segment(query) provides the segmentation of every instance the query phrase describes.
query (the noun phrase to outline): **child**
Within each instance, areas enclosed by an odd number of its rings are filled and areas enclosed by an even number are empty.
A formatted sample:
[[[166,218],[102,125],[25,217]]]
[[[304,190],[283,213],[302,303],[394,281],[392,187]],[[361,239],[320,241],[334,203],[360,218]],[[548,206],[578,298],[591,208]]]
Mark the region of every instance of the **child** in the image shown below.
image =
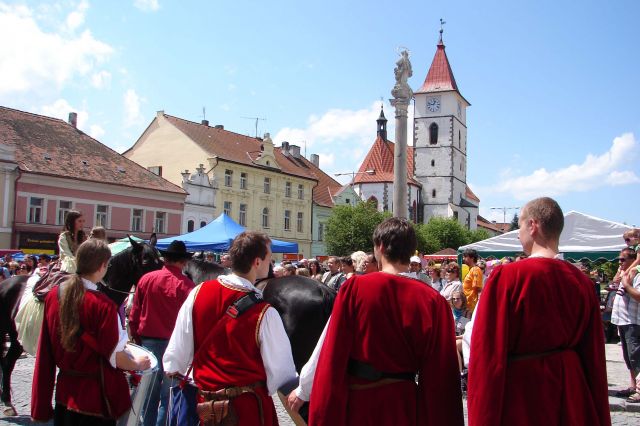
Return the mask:
[[[628,268],[626,273],[632,281],[638,272],[638,268],[640,265],[640,229],[636,228],[625,232],[623,235],[624,240],[628,247],[634,250],[636,254],[636,258],[630,267]]]

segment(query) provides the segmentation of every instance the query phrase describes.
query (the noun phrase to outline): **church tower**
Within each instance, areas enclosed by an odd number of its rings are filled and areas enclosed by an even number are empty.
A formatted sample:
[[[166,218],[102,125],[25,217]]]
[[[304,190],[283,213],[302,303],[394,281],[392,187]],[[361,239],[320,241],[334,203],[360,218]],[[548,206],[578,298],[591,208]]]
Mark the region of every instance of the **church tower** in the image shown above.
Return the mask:
[[[415,178],[422,184],[423,219],[425,223],[432,217],[456,217],[460,223],[470,229],[475,229],[478,210],[478,200],[467,187],[466,177],[467,167],[467,141],[466,108],[471,105],[460,93],[445,51],[441,28],[440,36],[435,55],[423,85],[415,92],[414,115]]]

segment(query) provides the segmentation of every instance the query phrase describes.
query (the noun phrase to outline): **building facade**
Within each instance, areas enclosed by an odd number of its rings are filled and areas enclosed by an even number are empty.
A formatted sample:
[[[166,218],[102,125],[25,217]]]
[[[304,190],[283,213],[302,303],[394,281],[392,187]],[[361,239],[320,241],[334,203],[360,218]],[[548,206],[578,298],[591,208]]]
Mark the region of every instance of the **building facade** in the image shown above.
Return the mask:
[[[15,146],[0,143],[0,200],[2,200],[2,206],[0,210],[0,248],[11,248],[12,227],[15,209],[15,180],[18,175],[18,165],[15,159]]]
[[[273,238],[298,243],[300,254],[306,257],[311,254],[312,234],[312,192],[318,181],[300,152],[299,147],[287,145],[288,149],[276,148],[268,134],[262,139],[249,137],[225,130],[223,126],[210,126],[206,120],[196,123],[166,114],[161,110],[136,142],[124,155],[128,158],[155,172],[161,171],[163,177],[179,185],[185,180],[181,172],[197,164],[204,164],[204,172],[216,187],[214,206],[210,209],[214,218],[223,212],[248,229],[264,231]]]
[[[215,219],[215,199],[217,188],[217,183],[209,178],[202,163],[196,169],[192,175],[188,169],[181,173],[183,180],[181,185],[188,195],[186,199],[181,234],[188,233],[205,226],[210,222]]]
[[[52,253],[57,251],[57,238],[63,227],[66,213],[71,210],[79,210],[85,218],[86,233],[94,226],[104,226],[110,240],[124,237],[130,234],[144,235],[156,232],[159,238],[179,233],[186,193],[179,187],[159,177],[100,143],[76,128],[76,114],[71,112],[69,124],[60,120],[6,108],[0,106],[0,125],[1,145],[15,148],[15,161],[18,167],[14,183],[13,203],[14,213],[12,218],[10,247],[33,253]]]

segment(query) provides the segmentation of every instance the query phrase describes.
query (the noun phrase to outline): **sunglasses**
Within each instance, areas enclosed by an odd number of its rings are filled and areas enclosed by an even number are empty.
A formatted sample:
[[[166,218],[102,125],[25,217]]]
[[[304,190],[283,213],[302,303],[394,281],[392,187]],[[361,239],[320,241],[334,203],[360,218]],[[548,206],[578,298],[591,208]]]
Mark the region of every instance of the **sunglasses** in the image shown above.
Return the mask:
[[[628,243],[629,242],[632,240],[629,238],[624,238],[624,241]]]
[[[452,298],[453,301],[463,300],[461,298]]]

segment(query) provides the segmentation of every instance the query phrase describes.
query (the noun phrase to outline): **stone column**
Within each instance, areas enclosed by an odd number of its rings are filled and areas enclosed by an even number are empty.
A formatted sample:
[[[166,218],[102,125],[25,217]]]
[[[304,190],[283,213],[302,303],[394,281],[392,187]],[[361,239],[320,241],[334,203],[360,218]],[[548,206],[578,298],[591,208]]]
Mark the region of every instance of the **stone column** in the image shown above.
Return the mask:
[[[393,217],[408,218],[407,175],[407,125],[408,107],[413,96],[412,90],[408,84],[407,79],[412,76],[412,70],[408,50],[403,50],[394,70],[396,79],[396,83],[391,93],[394,98],[390,100],[391,105],[395,107],[395,139],[394,164]]]

